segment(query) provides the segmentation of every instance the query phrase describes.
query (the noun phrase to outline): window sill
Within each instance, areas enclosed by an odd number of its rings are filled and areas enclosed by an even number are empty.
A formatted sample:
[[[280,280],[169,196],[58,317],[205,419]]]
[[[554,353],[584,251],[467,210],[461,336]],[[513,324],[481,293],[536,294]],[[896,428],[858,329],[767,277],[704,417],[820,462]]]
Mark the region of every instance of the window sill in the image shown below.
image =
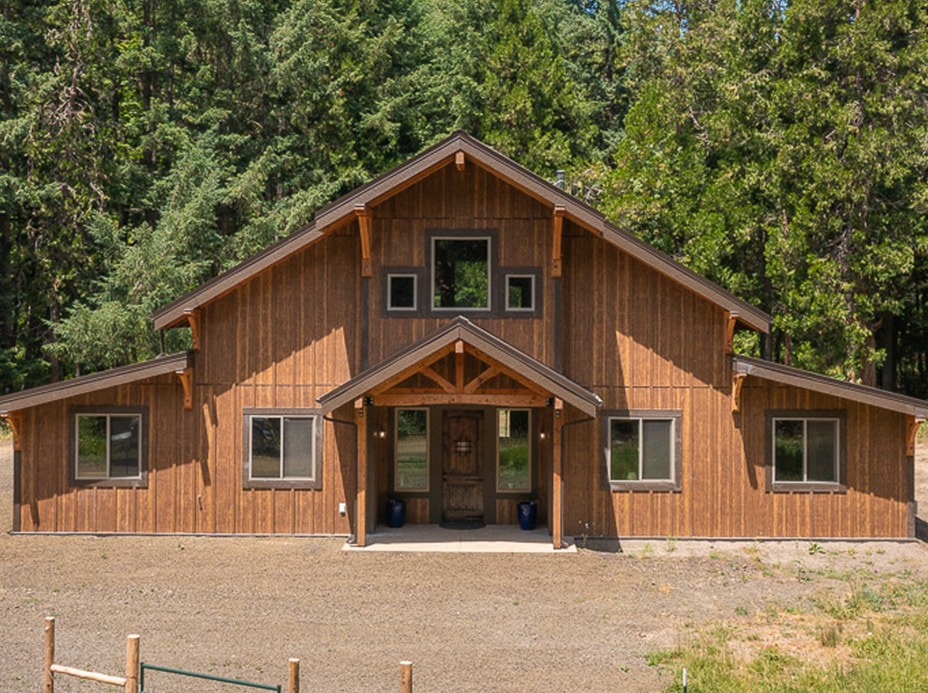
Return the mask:
[[[309,479],[292,480],[282,479],[251,479],[243,481],[243,489],[275,489],[282,490],[301,489],[316,490],[321,488],[321,483],[317,481]]]
[[[833,482],[773,482],[768,488],[768,492],[779,493],[846,493],[846,486]]]
[[[668,492],[681,492],[680,486],[673,481],[667,480],[663,481],[659,480],[641,480],[639,481],[609,481],[609,487],[610,491],[617,492],[635,491]]]
[[[139,478],[112,478],[90,479],[71,479],[72,485],[76,487],[95,488],[147,488],[148,484],[146,476]]]

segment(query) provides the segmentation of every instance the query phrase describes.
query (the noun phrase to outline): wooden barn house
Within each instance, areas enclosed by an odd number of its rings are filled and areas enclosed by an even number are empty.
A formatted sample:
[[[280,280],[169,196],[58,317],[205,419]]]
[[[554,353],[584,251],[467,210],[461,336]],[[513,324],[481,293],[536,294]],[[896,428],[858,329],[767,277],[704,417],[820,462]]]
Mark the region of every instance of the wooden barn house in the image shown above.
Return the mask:
[[[13,426],[15,457],[14,529],[19,532],[166,533],[348,535],[361,546],[384,524],[388,499],[404,500],[406,523],[466,521],[516,525],[518,503],[532,500],[557,549],[569,537],[911,537],[914,525],[913,445],[917,424],[928,415],[928,403],[732,353],[734,330],[768,331],[770,317],[611,224],[594,209],[464,133],[457,133],[318,212],[312,224],[157,311],[153,318],[156,329],[190,328],[192,350],[0,397],[0,412]]]

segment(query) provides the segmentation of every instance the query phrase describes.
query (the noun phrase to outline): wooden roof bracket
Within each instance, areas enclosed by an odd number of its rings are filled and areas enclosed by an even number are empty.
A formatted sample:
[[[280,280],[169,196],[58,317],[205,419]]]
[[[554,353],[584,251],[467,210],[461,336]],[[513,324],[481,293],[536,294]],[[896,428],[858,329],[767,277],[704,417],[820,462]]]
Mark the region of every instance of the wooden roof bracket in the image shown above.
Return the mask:
[[[191,350],[195,351],[199,351],[200,347],[200,309],[189,309],[184,312],[184,314],[191,331]]]
[[[358,204],[353,207],[358,219],[362,253],[361,268],[361,273],[362,277],[372,277],[371,244],[371,213],[365,204]]]
[[[741,393],[744,380],[747,376],[743,373],[736,373],[738,372],[732,374],[732,412],[736,413],[741,411]]]
[[[566,208],[562,205],[555,205],[553,212],[553,232],[552,265],[552,277],[558,278],[562,276],[562,243],[563,221]]]
[[[465,154],[463,150],[458,150],[455,155],[455,164],[458,171],[465,171]]]
[[[10,427],[13,435],[13,446],[14,450],[21,451],[22,431],[22,416],[21,412],[3,412],[0,416],[5,419],[7,423]]]
[[[726,312],[726,323],[725,332],[724,353],[727,354],[733,354],[733,338],[737,323],[738,318],[738,314],[733,312]]]
[[[926,419],[909,416],[907,418],[907,449],[906,456],[915,456],[915,444],[918,432],[921,425]]]
[[[184,410],[192,410],[193,406],[193,368],[189,366],[176,372],[183,388],[184,394]]]

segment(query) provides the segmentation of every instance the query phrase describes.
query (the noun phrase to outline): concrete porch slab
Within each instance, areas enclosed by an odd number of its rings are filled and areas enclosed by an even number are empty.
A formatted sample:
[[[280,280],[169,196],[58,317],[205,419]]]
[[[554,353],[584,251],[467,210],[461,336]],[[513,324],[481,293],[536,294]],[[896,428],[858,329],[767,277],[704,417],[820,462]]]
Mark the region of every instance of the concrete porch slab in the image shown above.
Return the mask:
[[[557,551],[553,549],[551,537],[546,528],[525,531],[514,525],[488,525],[479,529],[447,529],[435,524],[422,525],[406,525],[401,528],[378,527],[376,532],[368,535],[366,547],[359,547],[346,543],[343,550],[366,552],[440,552],[463,553],[543,553],[560,554],[577,553],[576,545],[570,544]]]

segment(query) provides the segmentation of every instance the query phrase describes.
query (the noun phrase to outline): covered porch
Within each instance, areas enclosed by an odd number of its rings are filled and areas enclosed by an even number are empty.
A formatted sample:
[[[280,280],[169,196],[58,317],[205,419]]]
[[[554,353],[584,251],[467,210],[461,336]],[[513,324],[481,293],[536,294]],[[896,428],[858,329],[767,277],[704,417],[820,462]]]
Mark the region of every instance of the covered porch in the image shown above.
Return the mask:
[[[352,405],[357,441],[355,500],[352,516],[353,544],[363,547],[385,532],[387,500],[402,501],[407,526],[432,525],[518,529],[518,504],[533,501],[539,526],[553,550],[564,547],[562,428],[568,420],[593,418],[601,403],[598,396],[460,316],[443,328],[318,399],[328,411]],[[500,536],[487,531],[487,541],[503,541]]]
[[[345,543],[344,551],[382,552],[468,553],[576,553],[577,547],[569,542],[558,551],[553,547],[550,534],[545,527],[529,531],[522,530],[516,525],[487,525],[481,528],[461,530],[444,528],[435,524],[408,524],[400,528],[380,527],[377,532],[368,535],[366,545],[362,547],[351,543]]]

